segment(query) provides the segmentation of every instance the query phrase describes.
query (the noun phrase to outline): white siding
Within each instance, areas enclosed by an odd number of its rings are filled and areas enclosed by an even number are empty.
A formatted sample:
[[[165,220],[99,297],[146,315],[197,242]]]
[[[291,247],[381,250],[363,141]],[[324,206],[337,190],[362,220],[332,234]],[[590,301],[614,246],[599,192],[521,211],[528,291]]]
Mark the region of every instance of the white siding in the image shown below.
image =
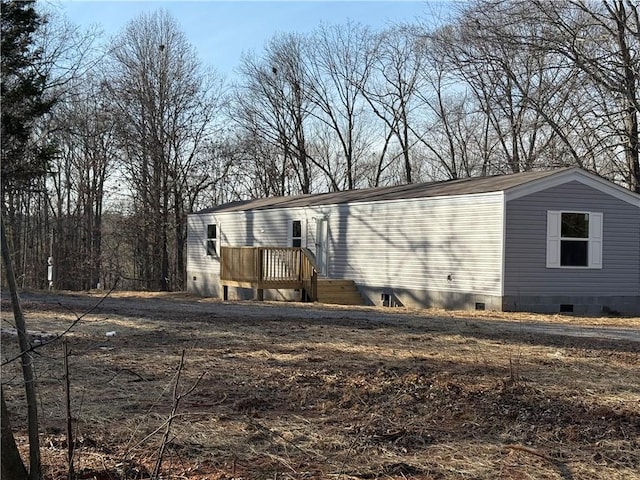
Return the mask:
[[[222,245],[227,246],[287,246],[290,234],[290,225],[292,220],[302,220],[304,229],[305,211],[297,207],[296,209],[273,209],[242,212],[229,212],[216,215],[222,225]],[[305,233],[303,229],[303,247],[305,244]]]
[[[193,214],[188,216],[187,227],[187,271],[189,275],[192,272],[198,272],[209,271],[212,267],[216,266],[216,273],[219,273],[219,264],[216,257],[206,255],[206,232],[208,224],[216,223],[213,215],[209,214],[195,215]]]
[[[500,295],[502,263],[502,195],[498,193],[458,197],[449,197],[335,206],[329,216],[329,276],[333,278],[349,278],[360,284],[375,287],[415,290]]]
[[[358,284],[374,287],[414,290],[495,295],[501,295],[503,219],[503,198],[501,193],[454,197],[447,197],[332,205],[313,208],[275,209],[195,215],[189,216],[188,267],[189,275],[199,272],[219,273],[219,265],[216,259],[206,256],[205,241],[207,223],[219,223],[220,246],[286,246],[291,219],[303,220],[303,245],[315,251],[315,217],[326,217],[328,222],[328,277],[351,279]]]
[[[206,225],[214,223],[218,225],[219,246],[287,246],[291,220],[301,220],[303,228],[302,245],[306,245],[307,241],[305,229],[308,223],[303,209],[271,209],[245,212],[209,213],[188,215],[187,267],[188,275],[196,273],[212,273],[219,274],[219,258],[206,255]]]

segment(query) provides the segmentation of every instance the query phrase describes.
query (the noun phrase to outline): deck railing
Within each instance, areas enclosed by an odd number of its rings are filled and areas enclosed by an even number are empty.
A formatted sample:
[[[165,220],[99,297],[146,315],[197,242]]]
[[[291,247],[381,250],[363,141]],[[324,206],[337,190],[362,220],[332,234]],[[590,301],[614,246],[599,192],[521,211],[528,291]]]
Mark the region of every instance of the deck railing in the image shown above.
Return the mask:
[[[220,257],[220,274],[221,282],[224,287],[233,286],[257,289],[258,298],[262,298],[262,290],[267,289],[300,289],[302,293],[302,300],[316,301],[317,297],[317,270],[312,253],[307,248],[291,247],[234,247],[222,246]]]

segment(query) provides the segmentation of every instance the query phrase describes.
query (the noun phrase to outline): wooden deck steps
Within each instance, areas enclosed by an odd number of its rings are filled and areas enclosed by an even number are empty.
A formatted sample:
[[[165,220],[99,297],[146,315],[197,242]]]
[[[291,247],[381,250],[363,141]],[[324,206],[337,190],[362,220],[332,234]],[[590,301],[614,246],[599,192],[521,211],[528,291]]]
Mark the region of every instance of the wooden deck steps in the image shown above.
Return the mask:
[[[323,303],[345,305],[363,305],[364,301],[357,289],[356,284],[351,280],[339,280],[319,278],[317,282],[317,301]]]

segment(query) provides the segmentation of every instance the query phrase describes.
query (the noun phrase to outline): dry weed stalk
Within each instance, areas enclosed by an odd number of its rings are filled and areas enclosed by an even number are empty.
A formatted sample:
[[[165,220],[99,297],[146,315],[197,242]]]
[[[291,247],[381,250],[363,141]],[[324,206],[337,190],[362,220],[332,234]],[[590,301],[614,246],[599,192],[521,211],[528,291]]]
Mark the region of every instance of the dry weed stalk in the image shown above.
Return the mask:
[[[177,413],[181,400],[193,392],[206,374],[206,372],[201,373],[199,377],[190,388],[185,391],[179,392],[180,378],[184,368],[185,351],[183,348],[181,355],[180,362],[176,373],[172,398],[172,407],[169,415],[165,423],[165,428],[154,468],[151,478],[155,480],[159,478],[162,463],[171,432],[172,423],[177,416],[180,416]]]

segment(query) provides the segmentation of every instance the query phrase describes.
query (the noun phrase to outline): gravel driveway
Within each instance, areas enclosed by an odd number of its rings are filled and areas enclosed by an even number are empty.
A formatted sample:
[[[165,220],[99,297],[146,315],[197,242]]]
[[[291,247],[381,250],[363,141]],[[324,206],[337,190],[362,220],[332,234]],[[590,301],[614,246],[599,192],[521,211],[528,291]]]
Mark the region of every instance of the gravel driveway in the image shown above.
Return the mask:
[[[124,296],[119,295],[109,296],[101,301],[101,297],[82,293],[34,292],[29,291],[19,294],[24,304],[40,304],[38,308],[67,309],[79,314],[93,308],[92,314],[116,314],[130,316],[140,315],[146,317],[160,316],[164,317],[205,316],[210,320],[239,318],[266,319],[291,319],[313,321],[321,320],[346,323],[353,322],[379,326],[390,325],[416,330],[470,333],[486,336],[492,332],[511,333],[515,335],[543,335],[553,337],[590,338],[609,341],[640,342],[640,319],[626,319],[625,326],[596,326],[553,321],[553,316],[541,316],[540,321],[485,318],[475,315],[465,316],[459,312],[454,316],[444,312],[434,315],[428,311],[397,309],[391,310],[378,307],[345,307],[326,305],[277,302],[233,301],[226,302],[177,295],[164,297]],[[3,291],[2,300],[9,300],[9,296]],[[612,323],[616,323],[616,319],[612,317]]]

